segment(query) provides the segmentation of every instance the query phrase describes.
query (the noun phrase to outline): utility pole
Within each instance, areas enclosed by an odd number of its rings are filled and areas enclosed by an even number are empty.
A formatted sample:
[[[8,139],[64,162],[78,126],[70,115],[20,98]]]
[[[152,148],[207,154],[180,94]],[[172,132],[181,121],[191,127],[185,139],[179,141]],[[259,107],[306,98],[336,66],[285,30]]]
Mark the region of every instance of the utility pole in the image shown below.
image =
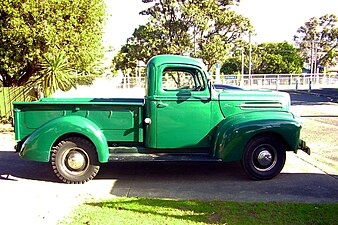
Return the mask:
[[[252,80],[251,69],[252,60],[251,56],[252,57],[251,53],[252,53],[251,38],[251,32],[249,32],[249,69],[248,73],[249,77],[249,83],[250,87],[252,84]]]
[[[244,48],[241,48],[241,72],[243,78],[244,76]]]
[[[196,28],[194,24],[194,57],[196,57]]]
[[[317,61],[317,42],[315,42],[314,45],[314,76],[318,81],[318,75],[317,66],[318,68]]]

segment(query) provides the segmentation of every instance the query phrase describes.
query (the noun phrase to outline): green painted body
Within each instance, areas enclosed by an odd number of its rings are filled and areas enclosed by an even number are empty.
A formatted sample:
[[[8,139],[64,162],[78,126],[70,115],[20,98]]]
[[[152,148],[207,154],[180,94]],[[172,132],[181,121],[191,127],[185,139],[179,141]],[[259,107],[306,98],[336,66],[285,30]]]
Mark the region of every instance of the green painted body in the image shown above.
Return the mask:
[[[26,103],[14,103],[15,134],[16,140],[20,141],[20,156],[26,159],[45,162],[50,160],[50,149],[67,136],[81,136],[87,138],[95,145],[99,162],[108,162],[109,151],[108,146],[130,146],[141,147],[152,152],[179,153],[185,152],[194,153],[209,153],[211,157],[225,161],[241,160],[247,142],[257,135],[268,133],[280,137],[287,146],[287,150],[296,151],[298,147],[301,125],[298,118],[289,112],[290,98],[288,94],[279,92],[267,91],[228,90],[219,93],[211,89],[203,69],[203,64],[198,60],[181,56],[163,55],[152,58],[147,64],[146,95],[144,99],[54,99],[46,98],[36,102]],[[177,88],[166,87],[174,83],[178,85],[181,81],[174,74],[185,74],[184,81],[197,86]]]

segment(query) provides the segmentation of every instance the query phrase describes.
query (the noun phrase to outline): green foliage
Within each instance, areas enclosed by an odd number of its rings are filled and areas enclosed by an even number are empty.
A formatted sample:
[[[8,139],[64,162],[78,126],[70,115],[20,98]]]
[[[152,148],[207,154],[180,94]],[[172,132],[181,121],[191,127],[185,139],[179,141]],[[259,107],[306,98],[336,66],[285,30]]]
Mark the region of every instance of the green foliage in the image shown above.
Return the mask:
[[[301,73],[303,65],[303,61],[298,53],[297,49],[292,45],[286,42],[279,43],[263,43],[256,46],[254,48],[252,56],[253,60],[252,73],[274,74],[291,73]]]
[[[252,74],[270,74],[293,73],[301,73],[303,65],[303,61],[297,49],[292,45],[286,42],[279,43],[264,43],[257,45],[252,45]],[[241,51],[233,50],[235,54],[232,56],[227,58],[222,65],[221,72],[228,74],[240,73],[242,64],[241,61],[241,55],[243,50],[244,62],[244,73],[248,73],[249,57],[249,45],[245,43],[240,44],[244,46]]]
[[[228,1],[208,0],[204,1],[200,1],[196,4],[192,4],[192,6],[188,6],[188,11],[193,24],[191,30],[196,47],[192,55],[193,57],[202,58],[209,71],[218,61],[223,61],[229,50],[230,46],[235,44],[244,36],[251,32],[253,28],[248,18],[237,14],[231,10],[230,5],[238,1]]]
[[[140,26],[134,31],[133,36],[128,39],[126,44],[121,49],[118,54],[113,60],[113,68],[116,70],[120,69],[126,73],[132,73],[138,60],[146,62],[153,56],[160,54],[172,54],[185,55],[189,54],[194,57],[202,58],[209,70],[216,63],[223,60],[228,51],[229,46],[248,32],[252,30],[251,24],[248,19],[231,11],[231,5],[239,1],[211,0],[203,0],[199,1],[187,0],[178,1],[174,0],[167,0],[163,1],[157,0],[143,0],[144,3],[152,3],[149,8],[140,13],[149,16],[149,22],[145,25]]]
[[[221,68],[221,73],[226,74],[236,74],[241,72],[241,62],[242,62],[240,57],[228,57],[224,62]]]
[[[71,72],[67,57],[62,53],[52,55],[54,54],[46,54],[43,58],[41,63],[40,68],[39,74],[41,74],[40,82],[44,96],[48,97],[58,89],[65,91],[69,90],[71,87],[75,87],[70,76]]]
[[[42,88],[42,91],[45,97],[50,97],[56,90],[67,91],[72,88],[76,88],[76,84],[83,85],[90,85],[97,76],[95,73],[91,74],[86,74],[85,72],[82,74],[77,74],[75,70],[69,68],[71,67],[68,61],[68,57],[64,53],[60,52],[61,53],[50,54],[46,54],[43,56],[38,75],[40,75],[33,84]]]
[[[333,14],[327,14],[319,18],[313,17],[297,30],[297,33],[294,37],[294,41],[298,44],[302,54],[303,59],[308,62],[312,58],[314,62],[316,60],[316,65],[329,66],[335,65],[338,61],[338,17]]]
[[[250,203],[244,202],[214,201],[182,201],[167,199],[124,198],[114,198],[114,199],[98,202],[86,203],[78,207],[72,214],[71,218],[61,222],[64,224],[190,224],[281,224],[336,224],[336,213],[338,208],[338,204],[317,204],[295,203],[257,202]]]
[[[72,84],[76,84],[75,83],[79,85],[91,85],[95,79],[99,77],[99,75],[97,75],[94,73],[95,74],[91,74],[85,75],[87,74],[81,75],[82,74],[77,75],[73,75],[69,77],[72,79]]]
[[[44,57],[54,55],[53,57],[59,57],[57,53],[62,52],[67,56],[69,67],[79,72],[86,71],[87,73],[93,71],[98,64],[103,55],[101,43],[102,35],[102,29],[105,19],[106,14],[104,0],[46,0],[42,1],[30,0],[3,0],[0,7],[0,79],[4,86],[20,86],[25,84],[42,69],[41,65],[45,61]]]

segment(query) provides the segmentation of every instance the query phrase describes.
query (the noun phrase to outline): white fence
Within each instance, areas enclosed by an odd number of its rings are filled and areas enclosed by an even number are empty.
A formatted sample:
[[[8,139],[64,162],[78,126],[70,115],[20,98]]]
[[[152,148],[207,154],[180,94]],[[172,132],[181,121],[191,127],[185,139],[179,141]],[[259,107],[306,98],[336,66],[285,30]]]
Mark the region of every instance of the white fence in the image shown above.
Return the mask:
[[[222,84],[239,86],[248,89],[268,89],[281,90],[289,89],[309,90],[318,88],[331,87],[338,88],[338,76],[320,74],[311,76],[309,75],[281,74],[253,74],[251,77],[247,75],[221,75],[216,81],[216,76],[210,76],[209,78],[216,84]],[[145,94],[145,77],[130,77],[128,78],[121,76],[120,77],[106,78],[99,78],[95,80],[91,86],[77,86],[76,90],[73,87],[70,91],[64,92],[59,90],[51,97],[83,97],[90,98],[95,97],[99,98],[114,97],[122,97],[127,98],[138,97],[142,98]]]
[[[251,89],[259,89],[263,88],[270,89],[304,89],[326,87],[338,87],[338,75],[322,74],[317,74],[313,75],[307,74],[253,74],[250,76],[247,74],[243,75],[220,75],[218,78],[214,75],[209,76],[213,83],[218,84],[224,84],[228,85],[239,86]],[[145,84],[145,77],[124,77],[119,85],[116,86],[119,88],[144,88]]]
[[[213,81],[216,83],[231,85],[247,87],[248,88],[257,88],[280,89],[305,89],[309,88],[330,87],[338,87],[338,76],[329,74],[312,74],[314,75],[306,74],[253,74],[250,76],[246,74],[244,75],[220,75],[219,78],[215,76],[212,76]]]

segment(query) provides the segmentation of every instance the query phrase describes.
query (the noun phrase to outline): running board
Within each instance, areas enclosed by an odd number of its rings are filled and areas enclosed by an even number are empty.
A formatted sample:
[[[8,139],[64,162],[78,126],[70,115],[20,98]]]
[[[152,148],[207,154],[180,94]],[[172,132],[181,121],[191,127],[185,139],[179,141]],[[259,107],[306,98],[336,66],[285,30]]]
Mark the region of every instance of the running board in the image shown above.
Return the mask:
[[[109,160],[110,162],[119,161],[208,161],[206,162],[213,161],[211,162],[221,161],[221,159],[212,158],[209,154],[205,153],[147,153],[143,150],[145,149],[132,148],[116,147],[114,148],[109,148],[110,152],[109,156]]]

